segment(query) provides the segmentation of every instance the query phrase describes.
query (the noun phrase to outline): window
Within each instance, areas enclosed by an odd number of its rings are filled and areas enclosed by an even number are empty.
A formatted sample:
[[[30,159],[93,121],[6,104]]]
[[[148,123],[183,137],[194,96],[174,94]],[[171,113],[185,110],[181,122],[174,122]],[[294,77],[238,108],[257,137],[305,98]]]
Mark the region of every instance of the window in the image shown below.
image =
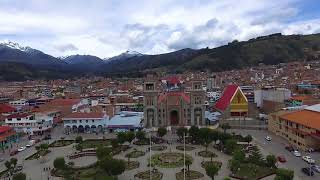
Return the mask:
[[[21,119],[22,118],[17,118],[17,121],[20,121]]]
[[[92,120],[93,124],[95,120]]]
[[[81,123],[82,123],[82,120],[78,121]]]
[[[88,123],[88,120],[86,120],[86,123]]]
[[[12,121],[12,118],[10,118],[6,120],[11,121]]]

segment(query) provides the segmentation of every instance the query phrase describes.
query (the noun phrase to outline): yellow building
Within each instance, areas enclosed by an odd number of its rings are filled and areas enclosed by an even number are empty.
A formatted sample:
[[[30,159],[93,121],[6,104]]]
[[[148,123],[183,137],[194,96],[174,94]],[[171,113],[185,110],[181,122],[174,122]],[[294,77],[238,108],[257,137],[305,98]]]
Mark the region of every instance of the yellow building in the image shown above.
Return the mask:
[[[292,111],[280,111],[276,113],[270,114],[268,120],[268,130],[288,140],[290,144],[300,149],[305,150],[311,148],[315,149],[320,150],[320,104],[316,105],[310,106],[302,110]]]
[[[247,117],[248,115],[248,101],[246,97],[239,86],[235,85],[228,85],[225,89],[222,95],[215,105],[215,109],[219,110],[219,111],[223,112],[225,117],[230,117],[228,116],[235,117]]]

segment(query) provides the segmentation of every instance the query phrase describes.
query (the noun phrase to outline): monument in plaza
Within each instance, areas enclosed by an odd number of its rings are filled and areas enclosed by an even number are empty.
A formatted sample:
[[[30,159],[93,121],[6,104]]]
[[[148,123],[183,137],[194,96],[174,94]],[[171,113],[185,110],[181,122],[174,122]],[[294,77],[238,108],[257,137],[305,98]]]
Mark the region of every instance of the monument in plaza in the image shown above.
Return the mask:
[[[205,98],[205,93],[202,87],[203,81],[200,79],[193,79],[185,82],[176,76],[170,76],[162,78],[157,78],[153,76],[147,76],[144,81],[144,123],[145,127],[149,128],[156,127],[170,127],[197,126],[201,126],[205,125],[205,120],[204,116],[205,112],[205,108],[204,104]]]

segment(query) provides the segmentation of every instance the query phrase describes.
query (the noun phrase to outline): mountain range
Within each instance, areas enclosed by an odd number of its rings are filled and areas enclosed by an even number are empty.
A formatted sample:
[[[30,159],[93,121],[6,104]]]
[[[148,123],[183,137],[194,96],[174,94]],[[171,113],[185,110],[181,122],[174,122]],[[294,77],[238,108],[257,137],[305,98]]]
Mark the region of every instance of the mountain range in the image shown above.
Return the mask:
[[[179,73],[187,70],[194,71],[202,71],[206,70],[215,71],[221,71],[253,66],[260,64],[275,64],[296,61],[317,60],[320,55],[320,34],[302,35],[282,35],[279,33],[239,42],[236,40],[225,45],[216,48],[192,49],[187,48],[168,53],[155,55],[147,55],[132,51],[127,51],[117,56],[103,59],[90,55],[74,55],[66,57],[54,57],[37,50],[30,47],[23,47],[16,43],[8,41],[0,43],[0,80],[7,80],[46,79],[68,78],[72,77],[88,75],[121,76],[140,76],[146,73],[153,72],[160,72]]]

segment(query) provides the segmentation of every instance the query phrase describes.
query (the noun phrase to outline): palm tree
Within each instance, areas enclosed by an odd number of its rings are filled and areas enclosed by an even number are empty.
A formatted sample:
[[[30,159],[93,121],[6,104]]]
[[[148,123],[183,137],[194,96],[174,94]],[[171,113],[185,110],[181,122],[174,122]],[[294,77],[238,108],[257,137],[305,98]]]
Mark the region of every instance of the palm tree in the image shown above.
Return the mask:
[[[189,159],[187,159],[185,160],[185,164],[187,167],[187,174],[189,175],[190,170],[190,166],[192,163],[193,162]]]

